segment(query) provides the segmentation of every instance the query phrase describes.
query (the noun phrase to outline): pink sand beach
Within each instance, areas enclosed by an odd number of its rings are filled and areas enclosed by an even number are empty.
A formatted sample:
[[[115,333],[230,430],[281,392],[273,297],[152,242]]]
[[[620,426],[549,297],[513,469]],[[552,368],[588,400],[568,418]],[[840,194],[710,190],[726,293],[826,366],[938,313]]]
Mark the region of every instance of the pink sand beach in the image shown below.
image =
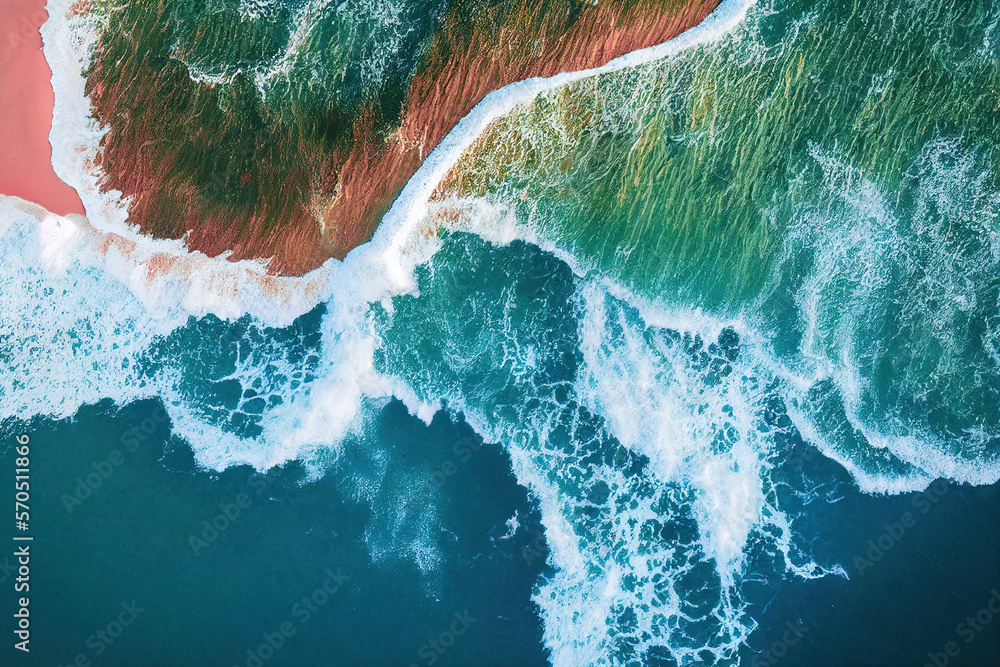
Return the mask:
[[[14,195],[36,203],[57,214],[84,213],[83,205],[75,190],[57,177],[51,165],[51,148],[48,139],[52,118],[54,96],[50,81],[51,72],[43,56],[41,39],[38,29],[47,18],[44,0],[4,0],[0,5],[0,194]]]

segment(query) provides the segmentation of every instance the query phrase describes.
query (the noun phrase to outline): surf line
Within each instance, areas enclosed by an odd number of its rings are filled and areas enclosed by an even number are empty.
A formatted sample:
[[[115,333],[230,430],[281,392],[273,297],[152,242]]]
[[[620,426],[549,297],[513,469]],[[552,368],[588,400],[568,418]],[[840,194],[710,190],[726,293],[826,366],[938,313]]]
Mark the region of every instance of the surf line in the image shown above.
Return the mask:
[[[412,232],[426,214],[428,202],[438,184],[493,121],[544,92],[587,78],[646,64],[719,39],[739,24],[758,0],[724,0],[700,23],[666,42],[627,53],[597,67],[518,81],[490,92],[451,129],[410,178],[378,226],[371,240],[354,248],[342,262],[332,259],[316,270],[296,278],[269,276],[260,260],[229,261],[225,255],[212,258],[186,248],[183,240],[152,239],[125,224],[126,215],[106,200],[97,201],[89,183],[79,181],[80,174],[74,171],[63,174],[86,201],[93,203],[97,220],[76,221],[72,227],[90,227],[97,238],[87,238],[97,255],[107,248],[107,240],[120,249],[121,258],[110,265],[135,294],[142,295],[145,302],[167,290],[194,316],[213,313],[229,321],[247,312],[270,325],[282,326],[338,292],[348,297],[341,305],[347,309],[412,289],[412,272],[402,259],[403,249]],[[54,39],[65,26],[65,11],[54,11],[42,29],[47,58],[64,57],[65,44]],[[57,85],[53,133],[64,115],[67,97],[85,99],[81,84],[75,80]],[[133,270],[158,256],[163,269],[154,276]],[[281,302],[285,298],[278,317],[266,306]],[[64,217],[32,213],[39,221]],[[385,278],[371,283],[372,268]],[[294,304],[289,308],[288,296],[295,293]]]
[[[702,22],[677,36],[659,44],[627,53],[595,68],[560,73],[549,77],[535,77],[516,82],[490,92],[456,124],[440,143],[435,147],[407,183],[382,220],[370,242],[358,247],[345,258],[345,263],[351,263],[356,255],[365,255],[373,249],[380,251],[386,264],[386,271],[397,287],[409,288],[412,278],[400,262],[403,247],[416,225],[426,214],[427,204],[434,190],[465,152],[493,121],[511,111],[517,106],[531,101],[541,93],[587,78],[647,64],[717,40],[740,24],[758,0],[724,0]]]

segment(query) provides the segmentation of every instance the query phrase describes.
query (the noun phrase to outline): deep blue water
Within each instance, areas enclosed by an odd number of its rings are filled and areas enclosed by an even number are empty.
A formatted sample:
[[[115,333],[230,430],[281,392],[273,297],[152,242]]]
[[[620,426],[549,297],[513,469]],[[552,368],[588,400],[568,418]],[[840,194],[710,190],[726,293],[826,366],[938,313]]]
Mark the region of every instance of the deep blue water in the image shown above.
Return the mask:
[[[483,442],[468,426],[439,414],[429,427],[410,416],[398,401],[385,406],[374,429],[385,464],[376,474],[372,450],[356,443],[316,481],[306,481],[303,468],[294,462],[261,475],[242,465],[217,474],[198,469],[187,446],[172,437],[160,403],[149,399],[119,409],[107,402],[85,408],[72,420],[3,423],[3,438],[24,431],[32,436],[32,650],[29,662],[14,652],[9,640],[2,645],[3,664],[68,665],[80,654],[98,665],[253,665],[251,655],[287,621],[294,630],[264,665],[547,665],[537,610],[529,597],[539,578],[546,576],[547,549],[532,502],[511,476],[509,459],[498,446]],[[799,527],[817,558],[844,563],[851,580],[836,575],[806,582],[772,575],[767,582],[747,578],[748,612],[760,625],[741,652],[744,663],[832,667],[840,665],[922,665],[953,640],[961,649],[950,665],[989,666],[1000,656],[1000,617],[966,642],[955,626],[987,605],[1000,583],[1000,485],[971,487],[941,482],[920,493],[881,498],[859,493],[838,467],[804,448],[776,475],[823,477]],[[346,478],[371,480],[370,493],[381,513],[389,514],[413,494],[393,487],[393,478],[413,480],[417,469],[442,493],[435,510],[447,535],[434,570],[426,574],[399,553],[419,530],[419,508],[398,522],[374,516],[372,505],[345,491]],[[110,643],[94,634],[112,624],[132,601],[139,615]],[[394,533],[398,541],[385,558],[374,562],[366,533]],[[313,595],[330,577],[338,574],[339,589],[306,615],[300,598]],[[240,511],[213,540],[192,545],[191,536],[213,538],[203,527],[236,504]],[[915,520],[885,551],[872,552],[868,540],[883,540],[908,512]],[[102,470],[108,475],[91,494],[76,504],[77,481]],[[15,608],[10,585],[15,575],[3,570],[3,613],[9,619]],[[473,623],[461,635],[448,637],[456,613]],[[508,540],[506,521],[517,511],[521,528]],[[6,471],[14,467],[9,446],[0,461]],[[436,639],[453,645],[436,652],[429,643]],[[646,664],[671,664],[651,657]]]
[[[408,665],[412,663],[447,665],[546,665],[538,615],[529,597],[533,583],[544,569],[544,543],[532,544],[540,529],[525,491],[511,479],[509,461],[497,446],[481,442],[466,425],[439,416],[429,427],[409,415],[397,402],[380,412],[374,440],[351,449],[316,482],[305,481],[302,466],[292,463],[261,475],[242,465],[218,474],[196,469],[189,448],[172,438],[159,401],[149,399],[118,409],[106,402],[82,409],[73,420],[3,424],[5,443],[18,431],[30,432],[33,464],[31,593],[32,631],[30,660],[24,661],[6,639],[0,653],[4,664],[69,665],[81,653],[97,665],[245,665],[262,642],[288,621],[295,630],[266,665]],[[393,515],[401,499],[392,479],[417,469],[433,472],[449,460],[458,470],[446,478],[427,476],[427,483],[443,489],[439,506],[418,508],[390,528],[381,524],[371,505],[344,491],[344,478],[368,478],[376,507]],[[365,536],[369,530],[407,547],[423,510],[436,512],[446,536],[435,571],[425,574],[408,559],[396,557],[396,548],[374,563]],[[111,460],[122,461],[80,505],[64,498],[75,493],[77,483]],[[124,601],[143,610],[113,643],[106,644],[94,633],[116,621]],[[314,612],[296,602],[322,588],[331,573],[348,577]],[[456,613],[469,623],[445,652],[427,645],[452,630]],[[226,526],[218,517],[227,510],[235,517],[212,541],[191,544],[191,536],[206,537],[204,521]],[[3,586],[3,618],[10,618],[14,605],[9,575]],[[523,529],[507,540],[505,521],[517,511]],[[5,446],[1,465],[12,474],[11,449]],[[381,470],[371,461],[375,452],[386,457]],[[3,543],[12,544],[6,524]]]
[[[83,403],[69,418],[4,419],[0,468],[13,477],[15,436],[31,437],[31,656],[26,664],[9,641],[1,647],[7,664],[206,665],[402,665],[511,666],[588,664],[915,665],[947,656],[949,664],[989,666],[997,654],[1000,626],[987,607],[1000,578],[1000,484],[975,486],[944,480],[910,483],[916,490],[891,495],[862,489],[847,468],[804,439],[788,406],[796,397],[766,362],[766,348],[744,323],[694,316],[666,319],[529,243],[498,245],[456,233],[416,272],[417,290],[371,306],[361,330],[372,334],[371,370],[349,365],[348,381],[369,372],[399,382],[388,396],[365,398],[334,442],[256,469],[240,461],[273,451],[282,430],[331,429],[350,384],[323,384],[346,363],[366,358],[335,309],[323,303],[282,329],[243,319],[191,318],[119,362],[128,384],[108,375],[104,392],[156,387],[166,398]],[[132,354],[122,338],[98,338],[75,317],[69,322],[83,371],[69,376],[82,394],[92,380],[92,355]],[[9,619],[17,604],[9,575],[0,593]],[[967,644],[969,614],[986,616]],[[858,457],[878,457],[877,450],[858,449]]]
[[[124,258],[101,229],[40,215],[0,198],[0,542],[0,657],[3,665],[422,666],[811,667],[1000,666],[1000,573],[1000,199],[995,92],[1000,84],[993,3],[929,0],[884,4],[841,0],[782,0],[757,5],[731,33],[671,59],[553,90],[514,110],[461,160],[428,211],[396,210],[373,242],[324,267],[311,296],[301,282],[276,299],[248,267],[181,256],[182,269],[151,277],[142,241]],[[31,654],[15,653],[12,500],[16,435],[31,437]],[[431,15],[412,33],[393,12],[357,35],[362,51],[336,53],[346,63],[386,55],[369,38],[386,28],[400,39],[400,70],[385,70],[388,83],[405,74]],[[317,47],[326,45],[346,24],[317,30]],[[343,104],[361,104],[368,90],[341,90]],[[406,223],[416,225],[400,250],[390,240]],[[188,7],[213,22],[214,2]]]

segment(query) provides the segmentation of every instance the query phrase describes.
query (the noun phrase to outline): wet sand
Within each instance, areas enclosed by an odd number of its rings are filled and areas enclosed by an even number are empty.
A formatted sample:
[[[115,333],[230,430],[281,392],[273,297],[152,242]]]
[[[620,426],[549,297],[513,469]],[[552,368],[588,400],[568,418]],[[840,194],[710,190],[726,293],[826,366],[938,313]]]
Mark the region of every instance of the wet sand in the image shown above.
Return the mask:
[[[44,0],[3,0],[0,4],[0,148],[0,194],[13,195],[36,203],[57,214],[84,213],[83,204],[75,191],[53,172],[48,134],[51,126],[54,96],[50,81],[51,72],[43,56],[41,39],[38,29],[47,18]]]

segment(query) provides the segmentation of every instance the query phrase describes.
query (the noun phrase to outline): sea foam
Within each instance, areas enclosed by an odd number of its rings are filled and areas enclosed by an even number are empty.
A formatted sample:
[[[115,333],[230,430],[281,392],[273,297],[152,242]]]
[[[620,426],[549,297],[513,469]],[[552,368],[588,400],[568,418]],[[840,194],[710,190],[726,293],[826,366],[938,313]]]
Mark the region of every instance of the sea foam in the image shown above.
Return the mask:
[[[5,322],[16,322],[3,338],[24,346],[5,369],[2,417],[69,416],[81,405],[109,397],[119,403],[158,395],[167,406],[175,432],[188,440],[200,464],[218,469],[245,462],[261,469],[338,444],[354,426],[366,401],[396,396],[426,421],[442,405],[463,413],[476,431],[508,448],[516,477],[538,499],[554,574],[534,594],[545,621],[545,639],[556,665],[627,663],[618,647],[647,651],[661,646],[681,665],[710,655],[722,662],[731,658],[753,628],[738,589],[748,542],[765,534],[790,569],[805,577],[835,572],[795,555],[792,524],[767,492],[767,473],[781,455],[761,417],[768,386],[773,380],[793,388],[812,385],[808,377],[769,358],[766,340],[744,321],[647,305],[614,283],[583,279],[584,268],[575,265],[582,365],[573,384],[560,388],[579,399],[574,408],[547,395],[513,419],[498,417],[491,405],[445,384],[432,384],[376,367],[375,354],[387,344],[370,320],[371,303],[392,315],[398,295],[416,292],[415,266],[434,261],[440,240],[421,241],[416,233],[434,207],[428,201],[439,182],[491,122],[544,91],[584,78],[644,64],[716,39],[742,20],[752,1],[726,0],[704,23],[669,42],[624,56],[600,68],[519,82],[490,94],[451,131],[407,184],[370,243],[302,278],[272,278],[258,262],[230,262],[189,252],[180,241],[153,241],[128,228],[121,193],[100,193],[93,168],[102,132],[91,119],[79,71],[86,65],[95,27],[86,16],[67,17],[68,0],[57,0],[43,32],[57,98],[52,136],[57,173],[80,191],[90,219],[57,218],[10,198],[1,201],[2,241],[17,260],[4,269]],[[285,326],[322,302],[326,310],[321,326],[322,347],[309,379],[293,389],[291,377],[303,366],[298,362],[259,363],[243,358],[212,381],[237,381],[243,394],[261,379],[282,402],[264,411],[259,436],[238,437],[183,389],[185,370],[170,366],[151,374],[142,367],[151,350],[196,318],[234,320],[250,314],[257,328]],[[739,336],[739,357],[711,351],[703,367],[683,350],[685,344],[717,345],[728,335]],[[925,485],[931,475],[919,471],[895,488],[889,479],[865,477],[854,471],[868,490],[893,491]],[[531,378],[538,351],[524,347],[505,360],[525,378]],[[693,521],[698,530],[673,543],[655,537],[675,522]],[[689,587],[711,592],[709,607],[692,612],[684,595]],[[641,473],[597,461],[594,451],[628,458]],[[498,240],[509,242],[528,233],[511,220]],[[805,416],[798,429],[813,443],[824,442]],[[433,568],[433,546],[421,545],[414,558]],[[895,442],[894,451],[905,457],[905,447]],[[725,377],[711,374],[729,366]],[[946,472],[940,462],[930,472]]]

